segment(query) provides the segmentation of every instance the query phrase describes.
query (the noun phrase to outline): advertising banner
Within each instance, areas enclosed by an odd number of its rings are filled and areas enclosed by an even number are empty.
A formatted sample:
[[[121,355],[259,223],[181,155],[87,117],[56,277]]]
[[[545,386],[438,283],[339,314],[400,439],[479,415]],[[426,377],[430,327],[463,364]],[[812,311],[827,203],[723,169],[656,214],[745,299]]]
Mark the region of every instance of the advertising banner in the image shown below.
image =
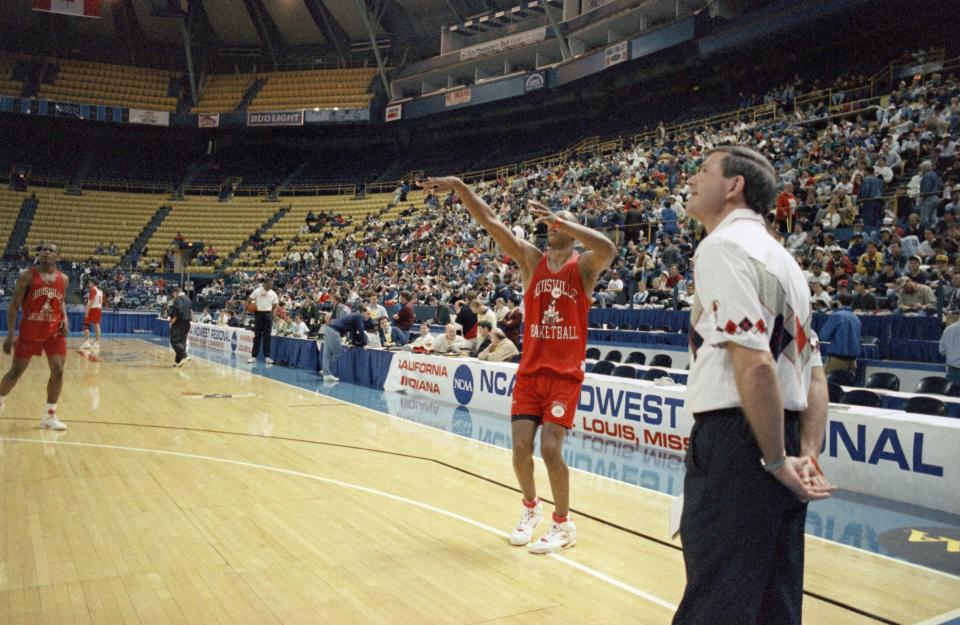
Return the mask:
[[[198,115],[198,128],[217,128],[220,124],[220,118],[219,113],[208,113]]]
[[[628,59],[628,41],[623,41],[605,49],[604,58],[604,67],[609,67],[623,62]]]
[[[960,475],[960,420],[911,414],[891,410],[832,404],[830,408],[824,445],[819,461],[829,479],[847,490],[960,514],[960,498],[956,497]],[[685,407],[685,387],[677,385],[661,386],[651,382],[587,374],[582,389],[574,427],[578,432],[682,454],[687,450],[693,419]],[[444,403],[509,415],[517,365],[401,352],[392,359],[384,387],[386,391],[429,397]]]
[[[296,111],[260,112],[249,112],[247,115],[247,126],[302,126],[304,122],[304,110]]]
[[[543,26],[532,30],[504,37],[491,41],[463,48],[459,52],[461,62],[498,53],[507,50],[539,42],[545,40],[547,28]]]
[[[142,124],[160,126],[169,126],[170,122],[170,116],[169,112],[163,111],[158,111],[135,109],[131,108],[129,111],[129,122],[135,124]]]
[[[445,106],[448,107],[470,103],[471,100],[472,92],[470,87],[466,87],[458,89],[445,93]]]
[[[402,104],[397,104],[395,105],[391,105],[386,107],[385,114],[385,121],[389,122],[393,121],[397,121],[401,119],[402,115]]]
[[[222,354],[227,356],[238,352],[244,356],[249,355],[252,351],[254,333],[246,329],[202,323],[193,323],[190,328],[189,341],[191,346],[201,347],[209,351]]]

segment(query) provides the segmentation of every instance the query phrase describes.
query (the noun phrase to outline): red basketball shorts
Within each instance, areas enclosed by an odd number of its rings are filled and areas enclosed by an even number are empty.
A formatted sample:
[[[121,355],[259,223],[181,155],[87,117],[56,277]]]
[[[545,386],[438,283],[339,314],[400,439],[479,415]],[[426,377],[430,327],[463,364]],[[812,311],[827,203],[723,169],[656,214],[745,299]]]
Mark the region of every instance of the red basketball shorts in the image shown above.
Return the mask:
[[[91,324],[100,324],[101,322],[102,309],[98,308],[92,308],[84,319],[84,326]]]
[[[555,423],[569,429],[573,427],[576,411],[579,401],[582,382],[574,377],[560,374],[548,369],[542,369],[531,374],[518,374],[514,385],[511,412],[513,416],[530,416],[537,417],[544,422]]]
[[[28,359],[34,356],[40,356],[43,352],[50,356],[65,356],[67,352],[67,344],[66,337],[56,334],[46,338],[37,339],[22,335],[18,336],[15,346],[15,358],[20,359]]]

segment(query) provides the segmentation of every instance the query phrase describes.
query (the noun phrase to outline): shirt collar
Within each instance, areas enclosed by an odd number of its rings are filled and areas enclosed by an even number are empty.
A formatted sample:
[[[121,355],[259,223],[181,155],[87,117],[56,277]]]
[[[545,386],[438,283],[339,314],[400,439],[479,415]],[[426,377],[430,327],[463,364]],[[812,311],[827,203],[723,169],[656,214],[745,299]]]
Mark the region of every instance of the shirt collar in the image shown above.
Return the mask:
[[[711,233],[712,234],[717,232],[729,226],[734,221],[744,219],[755,221],[761,225],[765,225],[764,222],[763,217],[751,209],[747,208],[739,208],[731,211],[716,227]]]

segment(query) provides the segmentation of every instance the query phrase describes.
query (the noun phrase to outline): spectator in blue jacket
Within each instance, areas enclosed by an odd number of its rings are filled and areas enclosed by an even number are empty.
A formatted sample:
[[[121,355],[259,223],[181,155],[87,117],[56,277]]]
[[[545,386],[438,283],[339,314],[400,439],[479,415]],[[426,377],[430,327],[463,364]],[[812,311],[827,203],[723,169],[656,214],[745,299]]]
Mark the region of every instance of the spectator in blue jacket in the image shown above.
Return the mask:
[[[357,306],[356,311],[330,321],[323,328],[324,339],[321,374],[324,380],[330,382],[337,382],[338,378],[333,375],[333,368],[339,359],[343,347],[342,340],[344,336],[349,336],[349,343],[356,346],[363,346],[367,345],[366,326],[371,314],[365,305],[361,304]]]
[[[842,291],[839,296],[840,307],[831,313],[819,333],[820,342],[829,342],[829,359],[824,368],[826,374],[834,370],[842,369],[856,371],[857,365],[857,358],[860,351],[861,323],[851,309],[852,297],[847,291]]]

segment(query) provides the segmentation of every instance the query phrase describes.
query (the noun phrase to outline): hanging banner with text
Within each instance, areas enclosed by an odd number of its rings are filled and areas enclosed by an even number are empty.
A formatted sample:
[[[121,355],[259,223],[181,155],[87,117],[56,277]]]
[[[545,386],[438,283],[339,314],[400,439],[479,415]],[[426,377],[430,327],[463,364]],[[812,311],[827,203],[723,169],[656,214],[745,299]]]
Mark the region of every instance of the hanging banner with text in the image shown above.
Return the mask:
[[[296,111],[260,112],[251,112],[247,114],[247,126],[302,126],[304,122],[304,110]]]
[[[960,500],[956,495],[960,476],[960,420],[903,413],[898,411],[832,404],[830,408],[824,446],[819,461],[829,479],[844,489],[959,514]],[[583,384],[574,427],[581,432],[682,454],[687,450],[693,419],[685,407],[686,387],[677,385],[662,386],[649,382],[587,373]],[[402,352],[393,355],[384,385],[385,391],[430,397],[449,404],[509,415],[518,365]]]
[[[547,27],[543,26],[532,30],[504,37],[488,42],[478,44],[460,49],[460,62],[494,54],[507,50],[543,41],[546,39]]]
[[[131,108],[129,111],[129,122],[135,124],[141,124],[159,126],[170,126],[170,113],[165,111],[158,111],[135,109]]]

